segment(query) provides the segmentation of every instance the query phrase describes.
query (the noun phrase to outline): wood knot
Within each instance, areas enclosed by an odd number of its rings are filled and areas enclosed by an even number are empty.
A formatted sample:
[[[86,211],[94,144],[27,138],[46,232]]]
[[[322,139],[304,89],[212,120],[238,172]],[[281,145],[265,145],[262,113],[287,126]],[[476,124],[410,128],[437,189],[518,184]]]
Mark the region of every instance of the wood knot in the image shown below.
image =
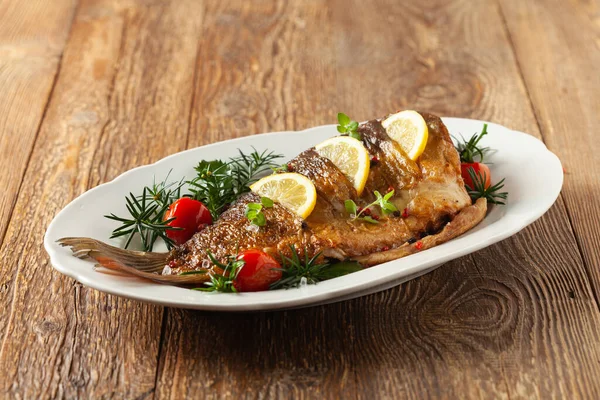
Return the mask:
[[[432,69],[429,65],[419,69],[418,77],[406,92],[412,94],[408,101],[422,109],[436,110],[442,114],[450,112],[449,107],[453,107],[451,113],[468,114],[479,106],[483,97],[485,75],[480,75],[463,65],[458,64],[454,65],[436,65]]]
[[[35,326],[34,330],[39,334],[42,335],[46,335],[51,333],[57,331],[61,330],[62,326],[61,324],[50,320],[44,320]]]

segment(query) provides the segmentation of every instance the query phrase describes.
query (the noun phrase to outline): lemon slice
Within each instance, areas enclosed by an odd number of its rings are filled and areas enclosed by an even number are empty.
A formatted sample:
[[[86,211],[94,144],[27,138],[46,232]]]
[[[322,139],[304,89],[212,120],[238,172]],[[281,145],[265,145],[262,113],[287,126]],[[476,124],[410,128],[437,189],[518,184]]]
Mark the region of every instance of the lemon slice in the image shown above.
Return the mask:
[[[388,135],[399,144],[411,160],[417,160],[424,150],[428,140],[428,127],[423,117],[418,112],[410,110],[406,110],[397,113],[390,116],[382,122],[382,126],[385,128]]]
[[[284,173],[270,175],[261,179],[250,186],[251,190],[258,195],[266,197],[281,204],[298,215],[302,218],[307,218],[315,207],[317,195],[315,187],[311,180],[303,175],[296,173]]]
[[[327,158],[346,175],[353,185],[359,195],[362,193],[369,175],[370,165],[370,159],[369,154],[361,141],[347,136],[339,136],[327,140],[315,146],[315,150],[323,157]]]

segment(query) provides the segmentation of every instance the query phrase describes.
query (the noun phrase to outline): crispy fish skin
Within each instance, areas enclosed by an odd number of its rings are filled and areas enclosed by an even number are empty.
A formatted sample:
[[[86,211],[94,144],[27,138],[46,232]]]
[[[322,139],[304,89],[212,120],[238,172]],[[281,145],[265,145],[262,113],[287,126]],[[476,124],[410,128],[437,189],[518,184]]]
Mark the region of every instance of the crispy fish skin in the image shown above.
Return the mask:
[[[281,252],[287,256],[291,255],[290,245],[295,245],[300,252],[306,250],[315,254],[321,250],[315,247],[312,233],[303,220],[279,204],[275,203],[272,208],[263,208],[263,212],[269,223],[259,229],[251,223],[245,215],[247,203],[260,203],[260,196],[253,193],[246,193],[239,198],[228,210],[224,212],[216,222],[195,235],[187,242],[171,251],[167,260],[172,274],[178,274],[182,272],[201,269],[207,267],[205,260],[209,260],[207,254],[208,250],[219,260],[223,261],[228,256],[247,249],[257,248],[279,259]]]
[[[213,224],[197,234],[186,243],[174,249],[168,257],[172,275],[207,266],[207,249],[219,259],[246,249],[258,248],[277,258],[282,254],[289,256],[293,244],[302,256],[306,250],[309,256],[322,252],[324,256],[339,259],[356,259],[369,266],[411,254],[415,248],[409,243],[421,238],[425,246],[436,245],[460,234],[474,226],[485,216],[485,201],[472,206],[461,177],[459,157],[453,145],[447,130],[440,118],[431,114],[421,113],[427,123],[429,134],[427,146],[416,162],[408,158],[399,145],[388,136],[379,120],[368,121],[359,127],[363,142],[372,157],[379,161],[372,165],[364,195],[359,199],[353,186],[335,165],[310,148],[289,162],[291,170],[305,175],[314,182],[317,192],[317,203],[311,215],[304,221],[278,204],[263,211],[268,223],[259,229],[253,227],[245,216],[246,205],[250,202],[260,202],[259,196],[249,193],[242,196]],[[400,212],[382,218],[379,224],[351,220],[344,207],[344,200],[352,199],[361,207],[374,200],[373,192],[387,193],[392,187],[395,191],[393,202]]]
[[[293,171],[303,174],[314,182],[317,190],[317,203],[312,213],[305,221],[313,236],[313,242],[327,257],[343,259],[391,247],[398,243],[403,243],[412,236],[400,218],[391,219],[383,225],[367,224],[350,220],[344,205],[345,200],[350,199],[360,203],[365,201],[358,198],[355,188],[343,173],[330,161],[318,155],[312,148],[290,161],[289,165]]]
[[[359,126],[358,131],[361,135],[363,143],[368,151],[372,159],[377,160],[372,166],[364,190],[366,200],[374,198],[373,193],[376,190],[382,193],[386,193],[390,187],[397,191],[409,189],[414,186],[421,177],[421,171],[417,163],[409,158],[399,145],[389,137],[379,120],[370,120]]]
[[[357,200],[357,193],[355,188],[345,175],[328,159],[320,156],[314,149],[309,149],[299,155],[288,163],[288,168],[309,178],[314,184],[319,199],[328,204],[336,211],[344,211],[344,201],[347,199]]]
[[[388,216],[378,224],[371,224],[360,221],[351,221],[346,213],[323,212],[322,206],[315,207],[318,211],[307,218],[306,222],[313,232],[326,256],[342,259],[360,257],[365,255],[396,248],[413,239],[417,239],[438,231],[462,209],[470,205],[471,201],[464,187],[460,173],[460,161],[446,128],[440,119],[434,115],[422,113],[430,131],[426,149],[416,162],[409,159],[399,145],[388,136],[380,121],[374,120],[364,123],[359,130],[364,144],[372,157],[376,157],[379,161],[371,170],[363,198],[358,201],[359,206],[365,206],[374,199],[373,191],[377,190],[381,193],[386,193],[391,189],[395,190],[394,202],[398,209],[406,212],[409,216],[402,219],[400,213]]]

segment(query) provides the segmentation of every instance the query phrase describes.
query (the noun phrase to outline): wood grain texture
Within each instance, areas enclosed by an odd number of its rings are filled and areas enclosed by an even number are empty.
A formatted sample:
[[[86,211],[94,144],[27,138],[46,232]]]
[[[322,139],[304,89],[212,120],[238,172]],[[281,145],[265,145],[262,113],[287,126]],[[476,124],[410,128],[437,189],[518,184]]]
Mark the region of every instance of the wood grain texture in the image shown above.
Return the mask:
[[[193,147],[212,142],[250,134],[289,129],[301,129],[328,123],[336,119],[338,98],[335,93],[335,83],[336,75],[332,67],[336,55],[328,52],[332,46],[333,28],[329,24],[331,10],[324,1],[311,0],[307,2],[242,2],[238,1],[208,2],[202,35],[199,45],[197,70],[198,74],[188,147]]]
[[[88,289],[52,270],[42,247],[43,234],[51,218],[71,199],[89,188],[139,164],[151,162],[184,148],[187,134],[193,84],[193,75],[199,24],[196,2],[123,2],[122,1],[82,1],[65,53],[62,69],[36,144],[4,243],[0,251],[3,265],[0,278],[4,288],[0,293],[2,304],[10,311],[1,314],[0,327],[3,338],[0,356],[0,397],[45,398],[86,398],[91,397],[142,398],[150,396],[154,389],[162,321],[162,308],[133,302]]]
[[[529,1],[525,2],[501,0],[501,5],[528,91],[531,97],[544,139],[550,149],[559,156],[566,171],[563,195],[571,222],[576,233],[596,295],[596,300],[600,299],[600,205],[600,198],[597,194],[600,180],[600,146],[597,133],[600,122],[600,75],[597,70],[600,63],[600,3],[596,1]]]
[[[538,222],[506,241],[447,264],[429,274],[388,291],[337,304],[291,311],[239,314],[199,312],[150,306],[90,290],[50,269],[41,237],[53,215],[78,194],[127,170],[189,147],[265,131],[301,129],[334,121],[339,110],[361,121],[402,108],[424,109],[439,114],[490,120],[542,137],[572,166],[576,161],[565,127],[572,123],[590,136],[594,115],[593,93],[593,39],[597,37],[596,4],[577,1],[554,5],[561,12],[554,14],[535,1],[492,0],[364,1],[321,0],[257,2],[229,1],[81,0],[46,112],[39,115],[38,104],[29,112],[42,124],[17,198],[16,187],[10,195],[17,199],[0,251],[0,300],[0,397],[13,398],[493,398],[600,398],[600,314],[588,275],[596,279],[598,259],[595,215],[597,203],[580,194],[583,186],[590,194],[600,194],[594,171],[579,171],[569,165],[564,197]],[[66,17],[58,11],[10,7],[0,17],[16,22],[25,13],[38,19]],[[572,110],[555,98],[543,97],[562,89],[585,121],[568,119]],[[583,78],[573,86],[554,85],[556,72],[566,80],[569,71],[583,71]],[[580,50],[566,46],[578,38],[588,39]],[[534,56],[546,61],[537,75]],[[588,163],[598,162],[589,151],[581,157]],[[12,25],[0,25],[0,42]],[[566,48],[570,60],[556,66]],[[7,105],[20,108],[19,100],[4,99]],[[563,20],[567,5],[578,10]],[[22,155],[7,153],[18,163]],[[45,20],[37,29],[53,25]],[[9,128],[0,124],[0,136]],[[590,239],[581,233],[591,228]],[[55,44],[57,34],[46,39]]]
[[[322,1],[296,2],[207,2],[198,57],[198,74],[189,143],[189,147],[253,133],[301,128],[327,123],[335,119],[338,98],[335,94],[335,54],[327,52],[332,46],[333,27],[329,25],[332,10]],[[354,378],[349,354],[344,354],[350,343],[346,328],[348,316],[341,305],[324,308],[312,308],[301,312],[254,314],[243,315],[208,313],[169,309],[157,386],[157,398],[176,398],[195,397],[218,398],[262,397],[283,398],[309,396],[317,398],[324,396],[346,398],[354,396]],[[331,313],[332,308],[341,311]]]
[[[498,398],[597,397],[600,352],[598,332],[599,314],[561,199],[546,217],[512,239],[444,266],[433,273],[389,291],[340,304],[293,311],[243,315],[212,314],[169,309],[159,372],[157,392],[159,398],[201,397],[380,398]],[[402,108],[426,109],[435,113],[491,120],[541,136],[498,8],[487,2],[437,1],[418,6],[413,2],[329,2],[287,3],[255,12],[234,1],[207,8],[205,20],[206,40],[200,43],[198,80],[190,144],[200,144],[260,131],[301,128],[333,121],[338,110],[361,120]]]
[[[2,242],[23,176],[56,75],[64,45],[68,35],[77,0],[63,0],[51,2],[40,0],[25,1],[9,0],[0,3],[0,94],[0,164],[4,167],[0,179],[0,185],[3,189],[0,193],[0,243]]]

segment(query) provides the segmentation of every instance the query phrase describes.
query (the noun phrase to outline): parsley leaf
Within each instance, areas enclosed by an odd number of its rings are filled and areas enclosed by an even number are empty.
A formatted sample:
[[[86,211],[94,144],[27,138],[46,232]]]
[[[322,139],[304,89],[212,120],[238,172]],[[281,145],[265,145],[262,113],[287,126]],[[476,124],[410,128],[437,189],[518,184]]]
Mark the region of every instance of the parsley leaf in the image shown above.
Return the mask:
[[[266,219],[262,211],[263,207],[266,208],[271,208],[274,204],[272,200],[266,197],[261,197],[261,203],[248,203],[245,211],[245,215],[250,221],[253,224],[260,227],[266,225]]]
[[[357,131],[359,126],[358,122],[350,119],[346,114],[342,113],[338,113],[337,117],[339,125],[337,127],[338,132],[345,134],[349,136],[358,140],[362,139],[361,135]]]

